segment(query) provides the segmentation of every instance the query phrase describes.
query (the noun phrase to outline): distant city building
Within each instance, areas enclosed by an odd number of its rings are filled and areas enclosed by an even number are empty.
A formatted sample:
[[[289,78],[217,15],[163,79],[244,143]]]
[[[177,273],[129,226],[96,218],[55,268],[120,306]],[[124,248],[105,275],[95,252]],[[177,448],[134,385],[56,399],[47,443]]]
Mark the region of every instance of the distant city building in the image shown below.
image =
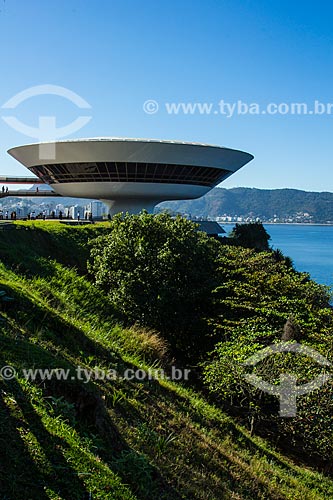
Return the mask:
[[[108,210],[105,204],[99,201],[92,201],[85,206],[85,211],[87,214],[91,213],[93,218],[97,217],[101,217],[106,214],[107,214]]]
[[[65,208],[63,204],[57,204],[55,207],[56,213],[59,214],[60,210],[63,214],[64,212],[64,210]]]
[[[73,219],[75,219],[77,215],[78,209],[78,205],[74,205],[76,206],[71,206],[69,209],[69,217]]]

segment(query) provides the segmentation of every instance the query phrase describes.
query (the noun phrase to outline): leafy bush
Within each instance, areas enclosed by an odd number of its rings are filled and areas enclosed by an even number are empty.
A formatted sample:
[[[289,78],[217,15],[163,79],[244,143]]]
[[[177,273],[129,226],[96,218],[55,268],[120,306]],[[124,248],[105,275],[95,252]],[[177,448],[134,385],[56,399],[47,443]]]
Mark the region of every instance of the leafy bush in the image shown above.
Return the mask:
[[[272,252],[257,252],[251,249],[229,246],[220,246],[219,252],[217,278],[219,284],[213,291],[214,299],[214,315],[211,320],[220,340],[229,340],[229,335],[233,335],[234,328],[243,327],[256,332],[268,330],[268,342],[278,334],[289,317],[294,316],[298,324],[313,334],[320,331],[325,332],[329,335],[332,322],[331,308],[329,304],[330,295],[327,287],[320,285],[309,279],[309,274],[297,272],[284,261],[276,261]],[[258,338],[267,335],[258,333]]]
[[[261,350],[263,346],[257,343],[250,343],[251,334],[247,338],[243,332],[243,338],[237,341],[222,343],[217,346],[215,352],[219,356],[205,368],[205,380],[210,390],[225,408],[241,417],[242,422],[248,426],[252,432],[257,432],[269,436],[272,441],[284,443],[289,449],[293,446],[295,451],[303,453],[305,449],[310,455],[327,464],[332,463],[333,453],[332,437],[333,433],[333,385],[330,380],[322,386],[305,395],[297,396],[297,411],[294,417],[280,417],[279,412],[279,398],[265,393],[251,385],[245,378],[246,373],[252,373],[274,386],[279,386],[281,374],[287,373],[296,377],[298,386],[311,382],[319,375],[325,374],[332,375],[331,371],[323,368],[309,357],[294,353],[275,353],[259,363],[251,370],[243,364],[251,355]],[[318,351],[318,345],[314,344],[310,345]],[[327,349],[322,349],[322,354],[327,355]]]
[[[310,280],[307,274],[295,272],[285,261],[277,261],[273,254],[235,247],[222,246],[220,251],[219,280],[221,284],[214,290],[216,315],[211,321],[220,341],[215,347],[210,360],[204,365],[204,380],[210,391],[222,405],[241,418],[254,431],[263,432],[275,441],[285,442],[289,448],[293,444],[295,450],[306,449],[309,454],[327,462],[332,461],[333,455],[332,435],[333,431],[333,384],[329,382],[319,389],[297,399],[298,410],[296,417],[282,419],[279,415],[279,402],[277,397],[264,393],[247,382],[244,375],[250,371],[242,365],[247,358],[269,345],[284,340],[296,341],[309,346],[328,358],[332,360],[332,334],[333,316],[328,289]],[[253,368],[253,373],[267,382],[278,385],[281,373],[295,374],[299,385],[309,382],[325,370],[307,356],[291,353],[279,353],[268,357]],[[287,319],[291,318],[286,329],[282,330]]]
[[[210,312],[212,290],[216,284],[215,276],[218,242],[210,238],[204,233],[198,231],[195,224],[181,217],[171,218],[168,214],[151,215],[144,212],[139,215],[117,215],[112,219],[109,235],[99,237],[92,242],[90,272],[94,277],[95,282],[110,298],[113,305],[129,325],[136,322],[141,325],[156,329],[166,336],[174,348],[188,355],[201,350],[207,341],[204,334],[205,323],[202,318]]]

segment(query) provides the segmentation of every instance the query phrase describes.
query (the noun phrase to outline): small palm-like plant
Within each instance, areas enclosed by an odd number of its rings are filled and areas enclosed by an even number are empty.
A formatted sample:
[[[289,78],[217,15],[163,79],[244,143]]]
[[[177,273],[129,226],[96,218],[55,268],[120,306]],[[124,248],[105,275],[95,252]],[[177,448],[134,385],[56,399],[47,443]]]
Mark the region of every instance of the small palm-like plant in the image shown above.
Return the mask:
[[[159,436],[156,442],[156,447],[157,455],[160,456],[164,454],[172,442],[175,441],[177,436],[172,432],[166,436],[160,435],[162,436]]]

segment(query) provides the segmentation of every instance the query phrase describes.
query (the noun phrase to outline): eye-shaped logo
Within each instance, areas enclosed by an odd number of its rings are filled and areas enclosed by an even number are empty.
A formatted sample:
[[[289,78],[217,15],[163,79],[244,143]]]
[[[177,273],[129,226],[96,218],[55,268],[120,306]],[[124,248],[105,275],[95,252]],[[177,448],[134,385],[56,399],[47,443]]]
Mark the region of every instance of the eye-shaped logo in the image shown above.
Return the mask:
[[[84,115],[77,118],[69,124],[65,126],[56,128],[56,116],[39,116],[38,127],[32,127],[19,121],[15,116],[2,116],[2,119],[13,129],[29,137],[36,139],[40,142],[45,141],[54,141],[67,136],[81,129],[90,121],[92,117]],[[56,95],[68,100],[81,109],[91,109],[91,107],[82,97],[70,90],[64,87],[53,85],[39,85],[27,89],[17,94],[8,100],[2,107],[2,109],[14,109],[20,104],[30,98],[43,95]],[[55,159],[55,144],[41,144],[39,147],[39,159],[44,160]]]
[[[297,385],[297,378],[293,375],[286,373],[280,373],[280,382],[279,386],[268,383],[254,374],[245,374],[244,376],[247,381],[255,387],[267,393],[275,395],[280,398],[280,410],[279,415],[282,417],[292,417],[296,416],[297,410],[297,396],[310,393],[314,390],[318,389],[330,379],[332,375],[326,374],[319,375],[311,381],[300,386]],[[283,343],[268,346],[247,359],[243,364],[245,366],[254,366],[264,359],[272,354],[290,352],[305,355],[312,359],[322,366],[327,367],[332,366],[328,360],[315,350],[307,346],[296,343]]]

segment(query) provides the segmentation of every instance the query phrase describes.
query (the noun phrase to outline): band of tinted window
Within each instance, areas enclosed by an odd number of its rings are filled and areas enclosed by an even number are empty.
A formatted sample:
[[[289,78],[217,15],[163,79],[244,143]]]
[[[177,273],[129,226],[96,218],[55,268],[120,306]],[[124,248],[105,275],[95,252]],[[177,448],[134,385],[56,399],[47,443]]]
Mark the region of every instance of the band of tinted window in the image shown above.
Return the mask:
[[[157,183],[184,184],[190,184],[208,186],[214,186],[230,175],[231,171],[218,168],[170,164],[148,163],[100,162],[92,163],[76,163],[54,164],[42,165],[30,167],[30,170],[47,184],[62,183],[85,182],[134,182]]]

